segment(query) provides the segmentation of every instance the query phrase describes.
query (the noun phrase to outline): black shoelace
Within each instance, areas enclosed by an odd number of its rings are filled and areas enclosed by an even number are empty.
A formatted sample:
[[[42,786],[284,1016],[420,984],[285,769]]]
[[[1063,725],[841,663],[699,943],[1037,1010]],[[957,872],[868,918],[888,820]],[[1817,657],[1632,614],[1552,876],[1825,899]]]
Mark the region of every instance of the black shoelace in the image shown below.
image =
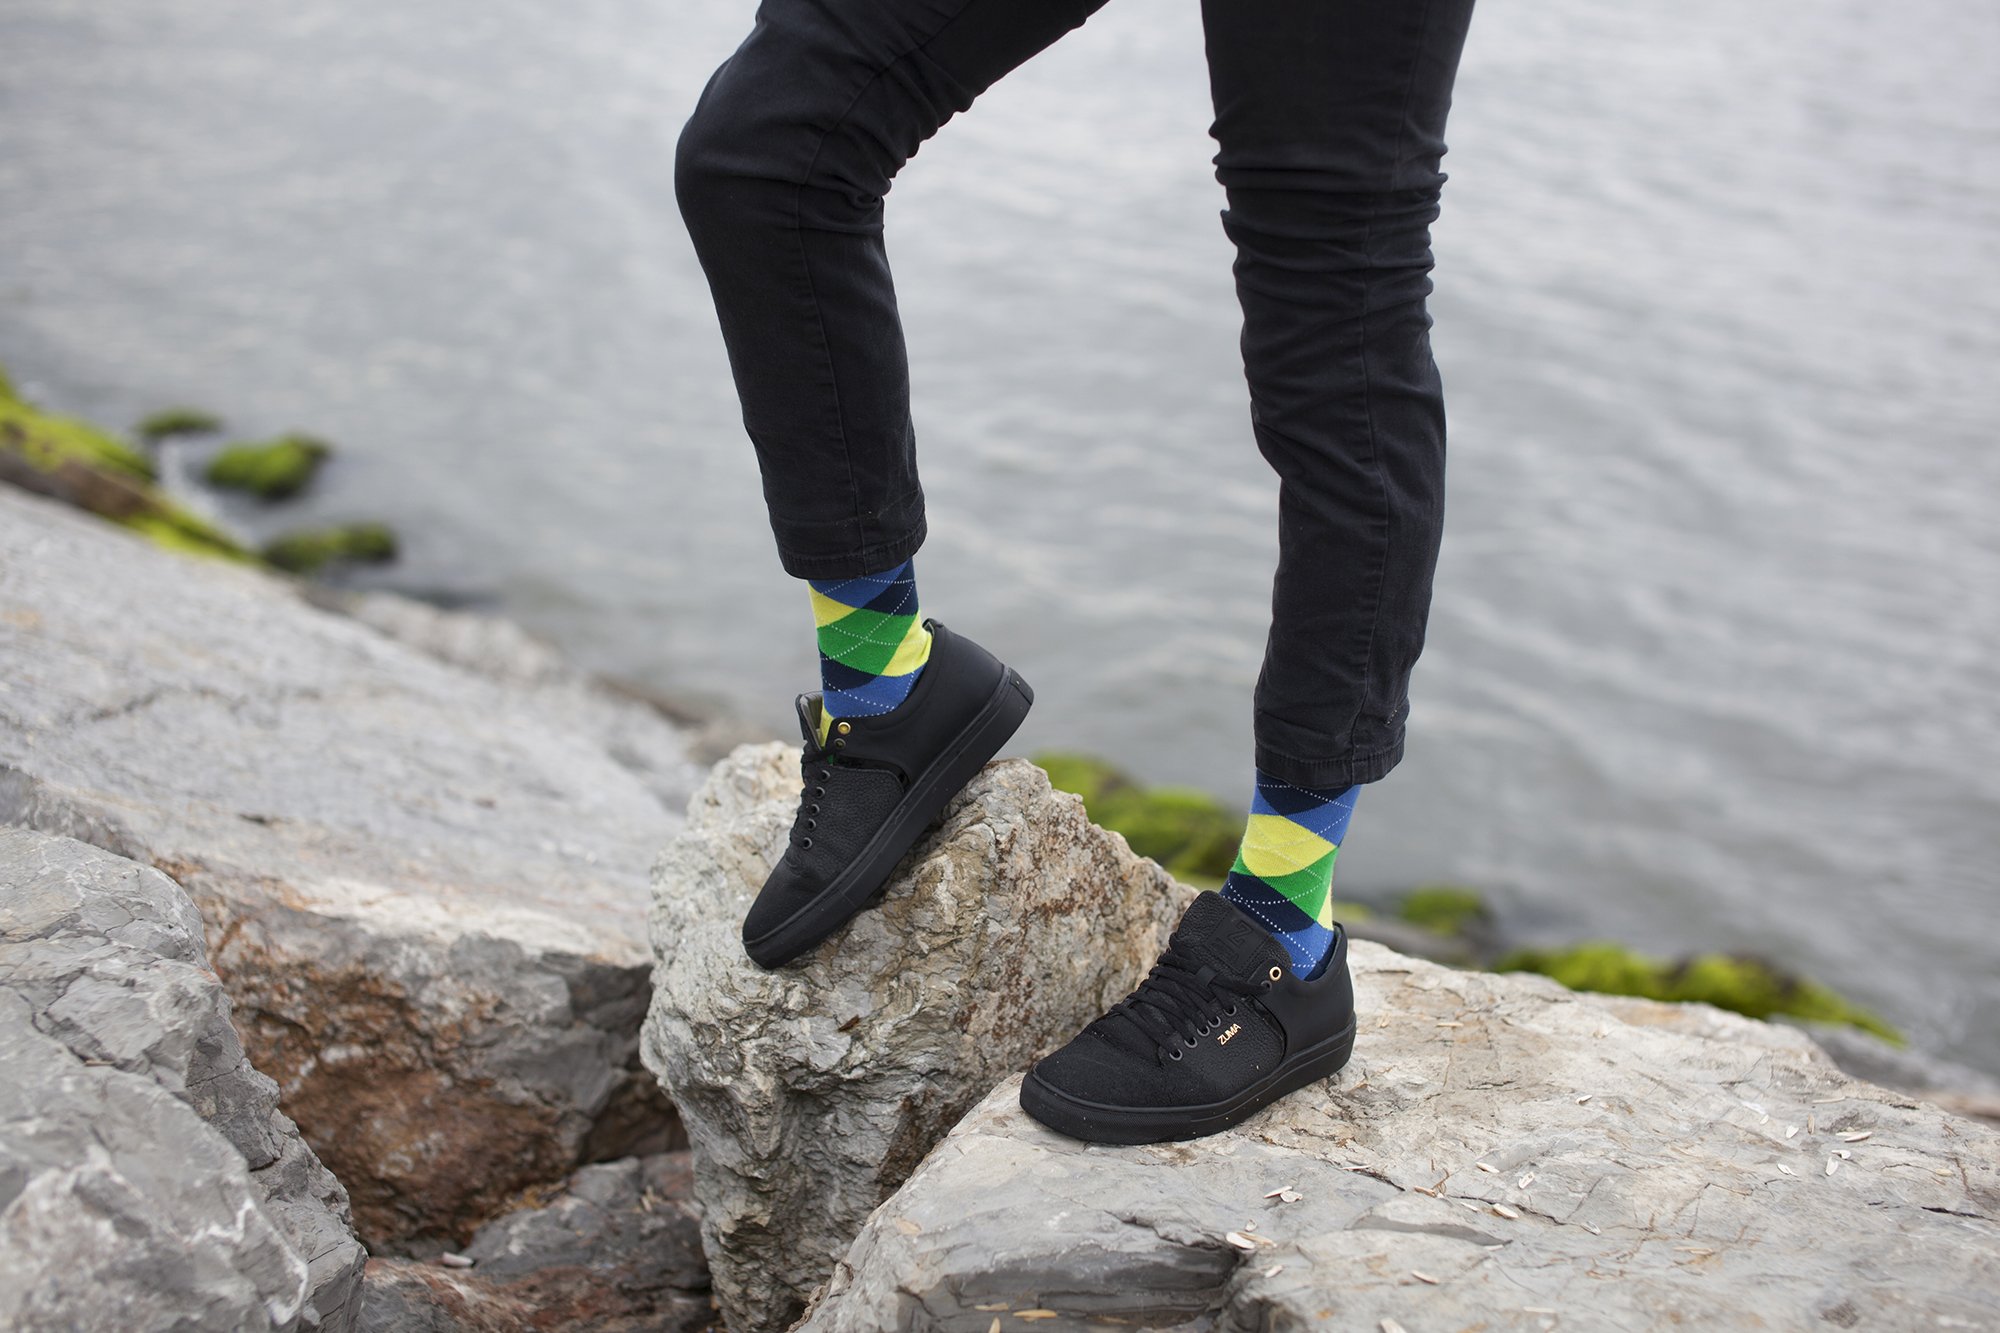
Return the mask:
[[[1182,1059],[1185,1050],[1197,1047],[1200,1038],[1237,1013],[1239,1005],[1232,999],[1224,1008],[1223,995],[1246,997],[1268,989],[1268,983],[1246,982],[1217,973],[1211,966],[1194,962],[1171,943],[1139,987],[1107,1011],[1105,1018],[1122,1015],[1157,1044],[1156,1058]]]
[[[831,777],[832,760],[822,752],[816,755],[810,749],[802,753],[801,762],[802,788],[791,834],[792,845],[802,849],[810,849],[813,840],[811,830],[816,827],[817,816],[821,808],[819,801],[826,796],[824,781]]]

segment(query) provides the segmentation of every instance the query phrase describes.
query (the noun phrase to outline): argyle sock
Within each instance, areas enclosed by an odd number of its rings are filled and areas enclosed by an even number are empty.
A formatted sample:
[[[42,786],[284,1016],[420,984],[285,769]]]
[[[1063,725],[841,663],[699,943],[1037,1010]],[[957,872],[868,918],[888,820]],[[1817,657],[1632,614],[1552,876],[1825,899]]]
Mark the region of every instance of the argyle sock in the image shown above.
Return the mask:
[[[920,616],[912,557],[886,571],[857,577],[807,580],[817,631],[823,692],[819,739],[823,745],[835,718],[886,713],[905,700],[929,658],[932,636]]]
[[[1220,893],[1286,944],[1294,973],[1302,978],[1314,972],[1327,955],[1334,940],[1330,885],[1336,857],[1360,787],[1303,788],[1255,769],[1255,793],[1238,854]]]

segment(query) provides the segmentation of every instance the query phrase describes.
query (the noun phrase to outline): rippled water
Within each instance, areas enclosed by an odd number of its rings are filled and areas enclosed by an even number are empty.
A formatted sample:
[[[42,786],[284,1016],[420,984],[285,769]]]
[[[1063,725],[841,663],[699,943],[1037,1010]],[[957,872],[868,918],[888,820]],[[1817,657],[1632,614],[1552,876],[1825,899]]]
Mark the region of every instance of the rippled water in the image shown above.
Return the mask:
[[[1450,520],[1405,764],[1364,794],[1339,873],[1351,894],[1444,877],[1492,889],[1512,925],[1550,939],[1601,931],[1658,949],[1760,948],[1884,1008],[1924,1044],[2000,1070],[2000,574],[1994,368],[2000,360],[2000,11],[1925,0],[1899,6],[1481,0],[1455,98],[1433,314],[1451,421]],[[750,1],[379,4],[6,0],[0,28],[0,359],[49,404],[117,421],[180,399],[217,407],[245,432],[307,427],[344,447],[306,514],[386,516],[411,536],[402,586],[490,598],[602,670],[716,694],[789,734],[791,693],[817,681],[805,592],[778,568],[707,293],[671,201],[671,144],[704,78],[749,28]],[[1038,687],[1037,708],[1010,752],[1064,745],[1107,753],[1146,776],[1248,800],[1250,702],[1268,610],[1277,487],[1249,432],[1196,6],[1120,0],[1008,78],[922,148],[890,192],[890,242],[909,334],[931,537],[916,559],[926,609],[1000,649]]]

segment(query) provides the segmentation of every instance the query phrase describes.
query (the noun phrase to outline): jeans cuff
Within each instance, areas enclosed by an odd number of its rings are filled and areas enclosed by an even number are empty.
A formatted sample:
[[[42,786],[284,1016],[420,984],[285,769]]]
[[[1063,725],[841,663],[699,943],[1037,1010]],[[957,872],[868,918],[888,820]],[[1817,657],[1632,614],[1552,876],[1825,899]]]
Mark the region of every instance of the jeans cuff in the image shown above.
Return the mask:
[[[777,548],[781,565],[787,574],[800,579],[852,578],[885,571],[901,563],[916,553],[927,536],[927,521],[919,514],[914,527],[897,537],[881,542],[829,552],[823,549],[810,551],[778,541]]]
[[[1280,753],[1261,743],[1254,746],[1254,764],[1265,774],[1300,787],[1319,789],[1344,789],[1349,786],[1377,781],[1388,774],[1403,757],[1406,733],[1400,727],[1388,745],[1363,753],[1310,760]]]

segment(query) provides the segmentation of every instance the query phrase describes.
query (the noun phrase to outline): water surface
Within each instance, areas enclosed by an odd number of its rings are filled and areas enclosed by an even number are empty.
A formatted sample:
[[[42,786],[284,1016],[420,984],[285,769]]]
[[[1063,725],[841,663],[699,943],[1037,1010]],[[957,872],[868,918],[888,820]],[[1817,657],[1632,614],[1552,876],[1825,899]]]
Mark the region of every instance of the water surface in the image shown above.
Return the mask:
[[[1363,795],[1338,878],[1355,895],[1441,878],[1486,886],[1528,935],[1611,934],[1657,950],[1757,948],[1881,1007],[1925,1044],[2000,1071],[2000,591],[1994,367],[2000,359],[1999,11],[1921,0],[1905,6],[1481,0],[1456,94],[1432,313],[1450,417],[1449,525],[1405,763]],[[11,0],[0,11],[0,359],[50,405],[118,422],[182,399],[222,409],[244,433],[305,427],[343,448],[321,491],[283,517],[383,516],[409,535],[400,586],[490,599],[601,670],[719,697],[789,735],[791,694],[817,682],[806,593],[778,567],[711,306],[671,198],[672,143],[705,77],[749,28],[749,0],[377,4]],[[1116,0],[926,143],[889,194],[889,238],[909,336],[931,537],[916,558],[925,608],[998,648],[1037,686],[1037,708],[1010,752],[1072,746],[1246,802],[1251,698],[1268,614],[1277,485],[1250,436],[1196,5]]]

